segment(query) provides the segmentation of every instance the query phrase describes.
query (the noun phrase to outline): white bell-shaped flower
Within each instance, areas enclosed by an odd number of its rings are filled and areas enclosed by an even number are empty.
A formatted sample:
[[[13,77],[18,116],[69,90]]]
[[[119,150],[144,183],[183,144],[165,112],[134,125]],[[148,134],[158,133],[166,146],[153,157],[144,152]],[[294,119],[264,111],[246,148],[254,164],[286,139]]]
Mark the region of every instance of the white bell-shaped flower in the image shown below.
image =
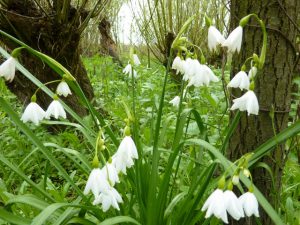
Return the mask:
[[[99,195],[99,194],[103,192],[107,192],[110,188],[109,182],[108,181],[103,171],[98,168],[94,168],[91,172],[90,174],[84,190],[84,194],[86,195],[90,193],[88,192],[92,192],[95,198],[96,199]]]
[[[178,55],[177,58],[176,56],[172,64],[172,69],[176,70],[176,74],[180,73],[183,74],[185,73],[186,69],[186,61],[181,59]]]
[[[38,125],[40,121],[44,119],[46,114],[44,110],[35,102],[30,102],[32,103],[29,103],[24,112],[21,118],[21,119],[24,123],[29,121],[35,124],[36,125]]]
[[[252,114],[257,115],[258,115],[259,110],[259,106],[257,98],[255,94],[252,90],[248,90],[244,95],[239,98],[233,100],[234,104],[232,105],[231,110],[239,109],[241,111],[247,111],[248,115]]]
[[[259,217],[258,202],[254,194],[250,192],[247,192],[245,193],[239,197],[239,200],[246,215],[249,217],[252,215],[256,215],[254,216]]]
[[[100,204],[101,202],[103,212],[106,212],[111,206],[116,209],[119,210],[120,210],[118,203],[122,203],[123,201],[121,196],[115,188],[111,187],[109,187],[105,192],[101,192],[95,199],[93,203],[95,205]]]
[[[241,48],[242,42],[243,33],[243,29],[242,26],[239,26],[233,30],[229,35],[225,41],[224,41],[222,45],[223,47],[227,47],[229,52],[233,52],[237,51],[239,53]]]
[[[179,107],[180,99],[180,97],[179,96],[175,96],[169,103],[173,105],[175,107]]]
[[[0,65],[0,77],[4,77],[6,81],[12,82],[14,78],[16,69],[16,59],[12,57],[9,57],[7,60]]]
[[[107,162],[103,168],[101,169],[103,172],[106,178],[113,187],[116,184],[114,183],[118,183],[120,182],[118,174],[118,172],[115,167],[112,163]]]
[[[141,63],[138,56],[136,55],[138,54],[133,54],[133,59],[134,65],[138,66],[138,65],[142,64]]]
[[[215,76],[213,72],[207,65],[203,65],[199,63],[199,64],[197,67],[197,73],[190,77],[189,81],[188,86],[193,86],[197,87],[202,86],[208,86],[211,81],[214,82],[216,82],[220,80]]]
[[[57,94],[61,96],[63,95],[64,97],[68,97],[67,96],[72,94],[70,89],[68,85],[65,81],[61,81],[58,85],[56,91]]]
[[[238,220],[243,217],[244,217],[244,214],[242,206],[239,200],[236,195],[232,191],[228,190],[227,189],[224,193],[224,199],[226,207],[227,212],[236,220]]]
[[[130,77],[132,76],[132,72],[133,70],[133,75],[136,79],[137,75],[137,73],[133,68],[129,62],[126,67],[123,69],[123,73],[129,76]]]
[[[186,81],[190,80],[194,75],[196,75],[199,69],[199,65],[200,65],[199,61],[196,59],[187,58],[185,62],[185,69],[184,73],[183,80]]]
[[[246,72],[245,71],[241,71],[237,73],[229,83],[227,86],[230,87],[236,88],[240,88],[241,90],[245,89],[248,90],[250,85],[250,81],[248,76]]]
[[[117,151],[112,157],[112,163],[115,167],[118,172],[123,172],[121,173],[126,174],[126,168],[129,168],[133,166],[134,164],[133,160],[136,159],[138,159],[138,154],[136,146],[134,142],[130,136],[126,136],[122,141],[119,146]]]
[[[218,45],[222,45],[225,40],[225,39],[218,29],[214,26],[210,26],[208,30],[208,46],[210,51],[216,51]]]
[[[226,210],[226,206],[225,202],[224,193],[221,189],[217,189],[210,195],[204,204],[201,210],[203,211],[207,210],[206,213],[205,218],[209,218],[212,214],[213,215],[217,218],[222,220],[224,223],[228,223],[228,219]]]
[[[51,115],[52,116],[56,119],[59,119],[57,118],[61,117],[65,119],[66,119],[66,113],[61,103],[57,100],[53,100],[48,107],[47,111],[46,112],[45,118],[50,119]]]
[[[250,80],[254,78],[256,76],[257,72],[257,67],[254,66],[249,70],[248,75]]]

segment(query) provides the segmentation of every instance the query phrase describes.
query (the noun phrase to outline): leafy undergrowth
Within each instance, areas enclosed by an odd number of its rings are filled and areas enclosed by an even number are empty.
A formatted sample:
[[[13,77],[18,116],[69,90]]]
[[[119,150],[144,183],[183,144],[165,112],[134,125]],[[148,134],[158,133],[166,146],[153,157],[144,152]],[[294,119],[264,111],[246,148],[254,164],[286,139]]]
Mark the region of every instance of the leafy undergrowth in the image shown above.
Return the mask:
[[[28,139],[10,120],[4,112],[0,112],[1,125],[0,130],[0,152],[25,174],[42,188],[48,191],[55,200],[62,203],[65,198],[75,200],[76,196],[72,194],[72,189],[66,181],[62,179],[59,173],[51,167],[46,159]],[[127,118],[126,106],[130,108],[132,104],[132,79],[122,73],[122,69],[108,57],[94,56],[96,57],[83,59],[94,90],[95,96],[93,103],[100,112],[104,112],[106,122],[110,125],[117,136],[121,137],[124,132],[117,128],[124,127],[124,118]],[[145,152],[151,151],[155,122],[164,75],[164,68],[160,65],[153,62],[150,69],[143,65],[137,68],[138,77],[135,84],[135,103],[139,127],[139,135]],[[52,150],[54,155],[73,178],[75,183],[83,190],[86,180],[79,169],[85,170],[89,168],[82,165],[75,165],[74,157],[81,157],[82,161],[88,163],[93,159],[93,150],[78,130],[70,128],[54,133],[48,129],[48,125],[44,124],[38,127],[30,125],[36,136],[44,143],[54,146]],[[195,107],[202,116],[203,123],[207,128],[209,142],[218,148],[222,145],[224,137],[224,129],[228,123],[228,113],[221,82],[210,84],[210,87],[194,88],[187,93],[191,95],[190,101],[184,104]],[[300,220],[296,216],[300,209],[299,199],[300,189],[300,173],[296,155],[293,150],[284,170],[281,207],[283,220],[288,224],[296,224]],[[180,93],[180,85],[169,78],[167,85],[161,135],[159,136],[160,150],[164,153],[160,159],[161,170],[167,162],[170,147],[175,130],[177,109],[168,102]],[[175,182],[174,193],[185,191],[192,183],[194,162],[200,168],[204,168],[210,163],[210,156],[205,154],[197,147],[192,145],[182,152],[181,162]],[[38,194],[22,179],[0,162],[0,173],[1,177],[0,188],[0,200],[5,205],[14,195],[25,194]],[[17,100],[6,88],[2,80],[0,86],[1,93],[12,105],[15,111],[21,114],[23,107]],[[12,211],[21,211],[24,216],[33,218],[39,211],[32,206],[19,204],[12,207]],[[196,138],[199,133],[196,121],[190,117],[188,129],[184,130],[186,138]],[[215,69],[215,73],[219,78],[222,71]],[[92,123],[92,119],[88,116],[84,120]],[[104,218],[115,214],[109,211]],[[126,206],[121,205],[121,210],[126,212]],[[55,148],[54,144],[65,148],[63,149]],[[113,151],[117,150],[111,146],[108,146]],[[123,194],[124,199],[129,194]],[[230,75],[225,73],[226,78]]]

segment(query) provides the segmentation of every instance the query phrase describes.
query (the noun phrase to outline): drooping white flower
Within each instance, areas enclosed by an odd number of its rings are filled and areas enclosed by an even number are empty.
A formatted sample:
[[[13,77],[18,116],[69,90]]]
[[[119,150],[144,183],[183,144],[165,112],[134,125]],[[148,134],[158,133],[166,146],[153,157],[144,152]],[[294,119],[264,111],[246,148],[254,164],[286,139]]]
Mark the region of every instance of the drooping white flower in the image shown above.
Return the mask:
[[[106,212],[111,206],[116,209],[119,210],[120,210],[118,203],[122,203],[123,201],[121,196],[115,188],[111,187],[108,188],[108,189],[103,192],[100,193],[95,199],[93,203],[94,205],[99,204],[101,203],[103,212]]]
[[[239,98],[233,100],[234,104],[232,105],[231,110],[239,109],[241,111],[247,111],[249,116],[251,114],[258,115],[259,110],[259,106],[257,98],[255,94],[252,90],[248,90],[244,95]]]
[[[61,81],[57,87],[56,92],[57,94],[61,96],[62,94],[64,97],[68,97],[67,96],[72,94],[70,89],[68,85],[65,81]]]
[[[0,65],[0,77],[4,77],[6,81],[12,82],[14,78],[15,74],[16,66],[16,59],[12,57],[9,57],[7,60]]]
[[[243,208],[246,215],[250,217],[252,215],[256,215],[254,216],[259,217],[258,202],[254,194],[250,192],[247,192],[245,193],[239,197],[239,200]]]
[[[204,204],[201,210],[203,211],[207,210],[206,213],[205,218],[209,218],[212,214],[213,215],[219,219],[223,219],[221,220],[225,223],[228,223],[228,219],[226,211],[226,206],[224,197],[224,193],[222,190],[218,189],[217,189],[210,195]]]
[[[132,75],[132,69],[133,71],[133,75],[136,79],[137,75],[137,73],[132,67],[130,63],[128,63],[126,67],[123,69],[123,73],[129,76],[130,78]]]
[[[44,110],[35,102],[30,102],[32,103],[29,103],[24,112],[21,118],[21,119],[24,123],[30,121],[36,125],[38,125],[40,121],[44,119],[46,114]]]
[[[208,30],[208,46],[210,51],[216,51],[218,45],[222,45],[225,40],[225,39],[218,29],[214,26],[210,26]]]
[[[172,69],[176,70],[176,74],[180,73],[183,74],[185,73],[186,67],[186,61],[181,59],[178,55],[174,60],[172,64]]]
[[[249,79],[252,79],[256,76],[257,72],[257,67],[253,66],[249,71],[248,73]]]
[[[235,192],[229,191],[231,190],[226,190],[224,193],[224,199],[226,207],[227,212],[236,220],[238,220],[242,217],[244,217],[244,214],[242,206],[239,200],[234,193]]]
[[[173,105],[175,107],[179,107],[180,99],[180,97],[179,96],[175,96],[169,103]]]
[[[220,80],[215,76],[213,72],[207,65],[203,65],[199,63],[199,64],[197,67],[197,71],[194,75],[190,77],[189,81],[188,86],[193,86],[197,87],[202,86],[208,86],[211,81],[214,82],[216,82]]]
[[[133,59],[134,65],[138,65],[137,66],[141,64],[141,63],[138,56],[135,54],[133,54]]]
[[[98,168],[94,168],[91,172],[90,174],[84,190],[84,194],[86,195],[90,193],[88,192],[92,192],[96,200],[100,193],[105,192],[110,189],[110,186],[108,181],[103,171]]]
[[[227,47],[229,52],[233,52],[237,51],[239,54],[241,47],[243,34],[243,30],[242,26],[239,26],[233,30],[229,35],[225,41],[224,41],[222,45],[223,47]]]
[[[185,62],[186,66],[185,64],[185,69],[183,79],[185,81],[189,80],[190,78],[197,74],[198,70],[199,70],[199,66],[200,64],[198,60],[196,59],[187,58]]]
[[[50,119],[51,115],[52,116],[56,119],[59,119],[57,118],[61,117],[65,119],[66,119],[66,113],[61,103],[57,100],[53,100],[48,107],[47,111],[46,112],[45,118]]]
[[[113,187],[116,184],[114,183],[118,183],[120,182],[118,174],[118,172],[115,167],[112,163],[107,162],[105,166],[101,169],[103,172],[106,178]]]
[[[126,174],[126,168],[129,168],[133,166],[134,164],[133,160],[136,159],[138,159],[138,154],[136,146],[134,142],[130,136],[126,136],[122,141],[119,146],[117,151],[112,157],[112,163],[115,167],[118,172],[123,172],[121,173]]]
[[[245,89],[248,90],[250,85],[250,81],[248,76],[246,72],[245,71],[241,71],[237,73],[229,83],[227,86],[230,87],[236,88],[240,88],[241,90]]]

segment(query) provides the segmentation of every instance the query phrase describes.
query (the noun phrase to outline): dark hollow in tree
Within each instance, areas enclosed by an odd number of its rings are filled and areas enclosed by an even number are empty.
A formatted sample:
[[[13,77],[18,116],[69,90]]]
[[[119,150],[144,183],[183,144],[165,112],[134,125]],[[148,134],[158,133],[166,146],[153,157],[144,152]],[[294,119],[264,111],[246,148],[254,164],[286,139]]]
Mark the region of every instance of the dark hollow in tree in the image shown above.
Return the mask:
[[[15,0],[5,0],[0,2],[0,29],[8,33],[24,42],[33,48],[38,50],[54,58],[69,70],[77,80],[86,95],[90,100],[94,97],[93,90],[80,56],[79,46],[81,34],[85,28],[89,19],[96,15],[101,4],[97,4],[95,8],[92,12],[86,11],[84,3],[76,8],[71,5],[71,1],[59,1],[55,0],[51,1]],[[58,79],[61,77],[54,72],[35,57],[27,53],[24,49],[19,59],[22,64],[43,83]],[[33,94],[37,87],[26,78],[18,73],[13,82],[8,84],[9,89],[18,97],[21,102],[28,103],[32,94]],[[63,99],[72,109],[80,115],[85,115],[87,111],[80,103],[74,94]],[[37,101],[45,110],[52,99],[40,91],[37,97]],[[0,41],[11,49],[18,47],[13,43],[2,36]],[[57,84],[49,86],[54,91]]]
[[[228,153],[231,160],[237,159],[242,155],[253,150],[270,138],[274,136],[270,111],[274,110],[274,126],[277,134],[287,127],[290,108],[292,79],[297,50],[295,48],[295,41],[297,30],[295,26],[295,22],[300,13],[300,2],[297,0],[284,1],[280,0],[268,1],[270,0],[231,0],[231,16],[230,31],[239,25],[239,20],[248,14],[255,13],[264,21],[267,27],[268,36],[267,53],[265,65],[263,70],[259,71],[255,88],[255,92],[258,98],[260,109],[258,116],[248,116],[244,112],[235,132],[230,140],[229,151]],[[267,198],[273,206],[278,209],[280,197],[281,181],[282,174],[285,162],[287,156],[285,150],[284,145],[280,145],[262,160],[269,165],[274,175],[275,181],[275,186],[273,186],[270,175],[265,169],[255,167],[252,171],[254,178],[254,183]],[[231,78],[239,71],[246,58],[252,56],[253,52],[260,53],[260,49],[262,44],[262,32],[257,22],[253,18],[248,26],[245,27],[241,53],[233,57],[233,65],[231,73]],[[260,217],[262,224],[269,225],[273,223],[260,206]],[[256,224],[254,217],[238,221],[232,221],[232,224]],[[232,94],[237,97],[241,95],[240,91],[233,90]]]

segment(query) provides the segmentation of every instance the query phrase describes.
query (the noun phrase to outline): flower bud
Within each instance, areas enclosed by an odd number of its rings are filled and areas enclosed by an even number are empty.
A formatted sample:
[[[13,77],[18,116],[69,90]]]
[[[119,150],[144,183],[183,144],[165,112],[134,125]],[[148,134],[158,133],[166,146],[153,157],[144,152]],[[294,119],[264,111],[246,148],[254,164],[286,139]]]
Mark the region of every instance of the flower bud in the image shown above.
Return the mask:
[[[128,126],[126,126],[124,130],[125,137],[126,136],[130,136],[131,134],[130,127]]]
[[[31,98],[31,102],[36,102],[37,97],[36,97],[35,93]]]
[[[232,177],[232,182],[234,185],[238,185],[239,183],[239,176],[240,175],[236,174]]]
[[[222,190],[224,189],[226,181],[224,174],[218,182],[218,188]]]
[[[95,155],[92,162],[92,167],[94,168],[98,168],[99,166],[99,160],[97,155]]]
[[[239,25],[243,27],[246,25],[247,25],[247,22],[248,24],[250,17],[253,15],[249,14],[251,15],[248,15],[242,18],[240,21]]]
[[[243,172],[243,174],[247,177],[251,176],[250,175],[250,171],[248,169],[244,169]]]

